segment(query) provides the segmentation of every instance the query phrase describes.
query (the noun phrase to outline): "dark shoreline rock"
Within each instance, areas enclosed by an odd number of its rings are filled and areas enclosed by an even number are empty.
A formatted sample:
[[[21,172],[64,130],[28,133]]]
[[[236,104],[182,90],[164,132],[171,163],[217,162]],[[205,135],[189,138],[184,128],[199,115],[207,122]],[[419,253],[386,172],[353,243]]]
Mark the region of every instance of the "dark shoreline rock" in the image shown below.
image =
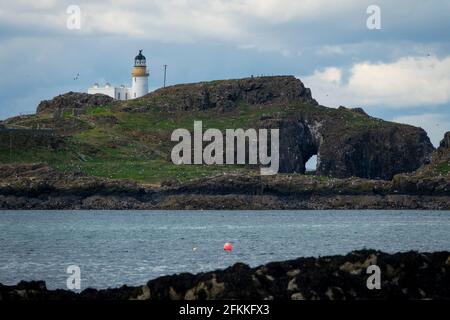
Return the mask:
[[[142,201],[133,197],[92,195],[88,197],[72,196],[45,196],[33,198],[28,197],[6,196],[0,195],[0,210],[450,210],[450,196],[416,196],[400,195],[378,196],[331,196],[298,198],[288,197],[262,196],[254,196],[234,194],[229,195],[213,196],[190,195],[168,196],[161,201]]]
[[[373,250],[361,250],[352,252],[344,256],[311,257],[281,262],[274,262],[253,268],[242,263],[238,263],[224,270],[195,274],[185,273],[161,277],[150,281],[146,285],[135,287],[123,286],[119,288],[98,290],[89,288],[77,293],[66,290],[48,290],[43,281],[21,282],[17,285],[7,286],[0,284],[0,300],[8,301],[27,300],[194,300],[226,300],[230,299],[261,300],[361,300],[371,299],[382,300],[388,299],[403,300],[407,299],[420,300],[430,299],[450,300],[450,252],[440,252],[428,253],[408,252],[389,254]],[[367,289],[367,268],[372,265],[377,265],[381,272],[381,290],[371,290]]]
[[[188,209],[247,210],[288,210],[303,209],[307,210],[326,209],[403,209],[450,210],[450,179],[444,176],[424,177],[409,175],[396,176],[393,181],[370,180],[357,178],[337,179],[300,175],[280,175],[272,177],[262,177],[258,175],[239,175],[225,174],[157,187],[148,187],[131,181],[106,179],[84,175],[79,173],[65,174],[54,170],[44,164],[29,164],[27,165],[8,165],[0,166],[0,209],[31,209],[54,210],[71,209],[124,210],[128,209],[145,210],[157,209],[176,210]]]

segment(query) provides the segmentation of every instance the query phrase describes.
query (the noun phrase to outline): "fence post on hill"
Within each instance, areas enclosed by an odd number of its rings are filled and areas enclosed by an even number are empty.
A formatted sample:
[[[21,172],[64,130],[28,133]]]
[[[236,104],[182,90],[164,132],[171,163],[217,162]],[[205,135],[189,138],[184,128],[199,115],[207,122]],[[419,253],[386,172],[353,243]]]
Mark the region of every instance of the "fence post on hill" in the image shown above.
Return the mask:
[[[10,157],[10,161],[12,164],[12,133],[10,130],[9,134],[10,142],[10,149],[9,147],[10,151],[9,153]]]

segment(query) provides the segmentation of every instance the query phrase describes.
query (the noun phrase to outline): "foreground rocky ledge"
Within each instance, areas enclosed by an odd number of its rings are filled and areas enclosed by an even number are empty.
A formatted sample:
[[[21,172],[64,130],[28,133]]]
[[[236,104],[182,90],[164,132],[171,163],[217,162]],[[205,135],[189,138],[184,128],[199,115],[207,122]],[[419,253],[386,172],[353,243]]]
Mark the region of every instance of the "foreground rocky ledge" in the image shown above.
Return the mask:
[[[14,286],[5,286],[0,284],[0,300],[172,300],[217,300],[222,299],[289,300],[314,300],[318,299],[335,300],[384,299],[450,299],[450,252],[421,253],[413,252],[390,254],[372,250],[362,250],[353,252],[345,256],[334,256],[315,258],[303,258],[282,262],[275,262],[254,268],[238,263],[227,269],[193,275],[188,273],[157,278],[140,287],[124,287],[103,290],[87,289],[79,293],[63,290],[47,290],[44,281],[22,282]],[[374,264],[380,267],[381,273],[381,290],[371,290],[367,289],[367,268]]]

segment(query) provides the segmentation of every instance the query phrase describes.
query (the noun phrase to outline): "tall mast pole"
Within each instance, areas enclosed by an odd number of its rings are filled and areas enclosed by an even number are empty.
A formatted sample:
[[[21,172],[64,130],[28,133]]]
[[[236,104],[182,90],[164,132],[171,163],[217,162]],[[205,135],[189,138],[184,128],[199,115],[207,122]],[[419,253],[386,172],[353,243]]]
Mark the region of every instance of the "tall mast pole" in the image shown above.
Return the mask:
[[[164,84],[163,86],[165,89],[166,85],[166,79],[167,69],[167,65],[164,65]]]

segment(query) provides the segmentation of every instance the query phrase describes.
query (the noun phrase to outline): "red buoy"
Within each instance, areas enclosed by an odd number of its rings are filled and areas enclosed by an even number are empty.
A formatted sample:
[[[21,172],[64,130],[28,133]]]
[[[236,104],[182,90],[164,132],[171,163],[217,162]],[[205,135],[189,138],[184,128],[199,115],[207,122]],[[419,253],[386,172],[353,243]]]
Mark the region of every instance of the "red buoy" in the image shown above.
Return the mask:
[[[225,243],[223,248],[224,248],[225,251],[227,251],[231,252],[233,250],[233,246],[232,244],[227,242],[228,243]]]

